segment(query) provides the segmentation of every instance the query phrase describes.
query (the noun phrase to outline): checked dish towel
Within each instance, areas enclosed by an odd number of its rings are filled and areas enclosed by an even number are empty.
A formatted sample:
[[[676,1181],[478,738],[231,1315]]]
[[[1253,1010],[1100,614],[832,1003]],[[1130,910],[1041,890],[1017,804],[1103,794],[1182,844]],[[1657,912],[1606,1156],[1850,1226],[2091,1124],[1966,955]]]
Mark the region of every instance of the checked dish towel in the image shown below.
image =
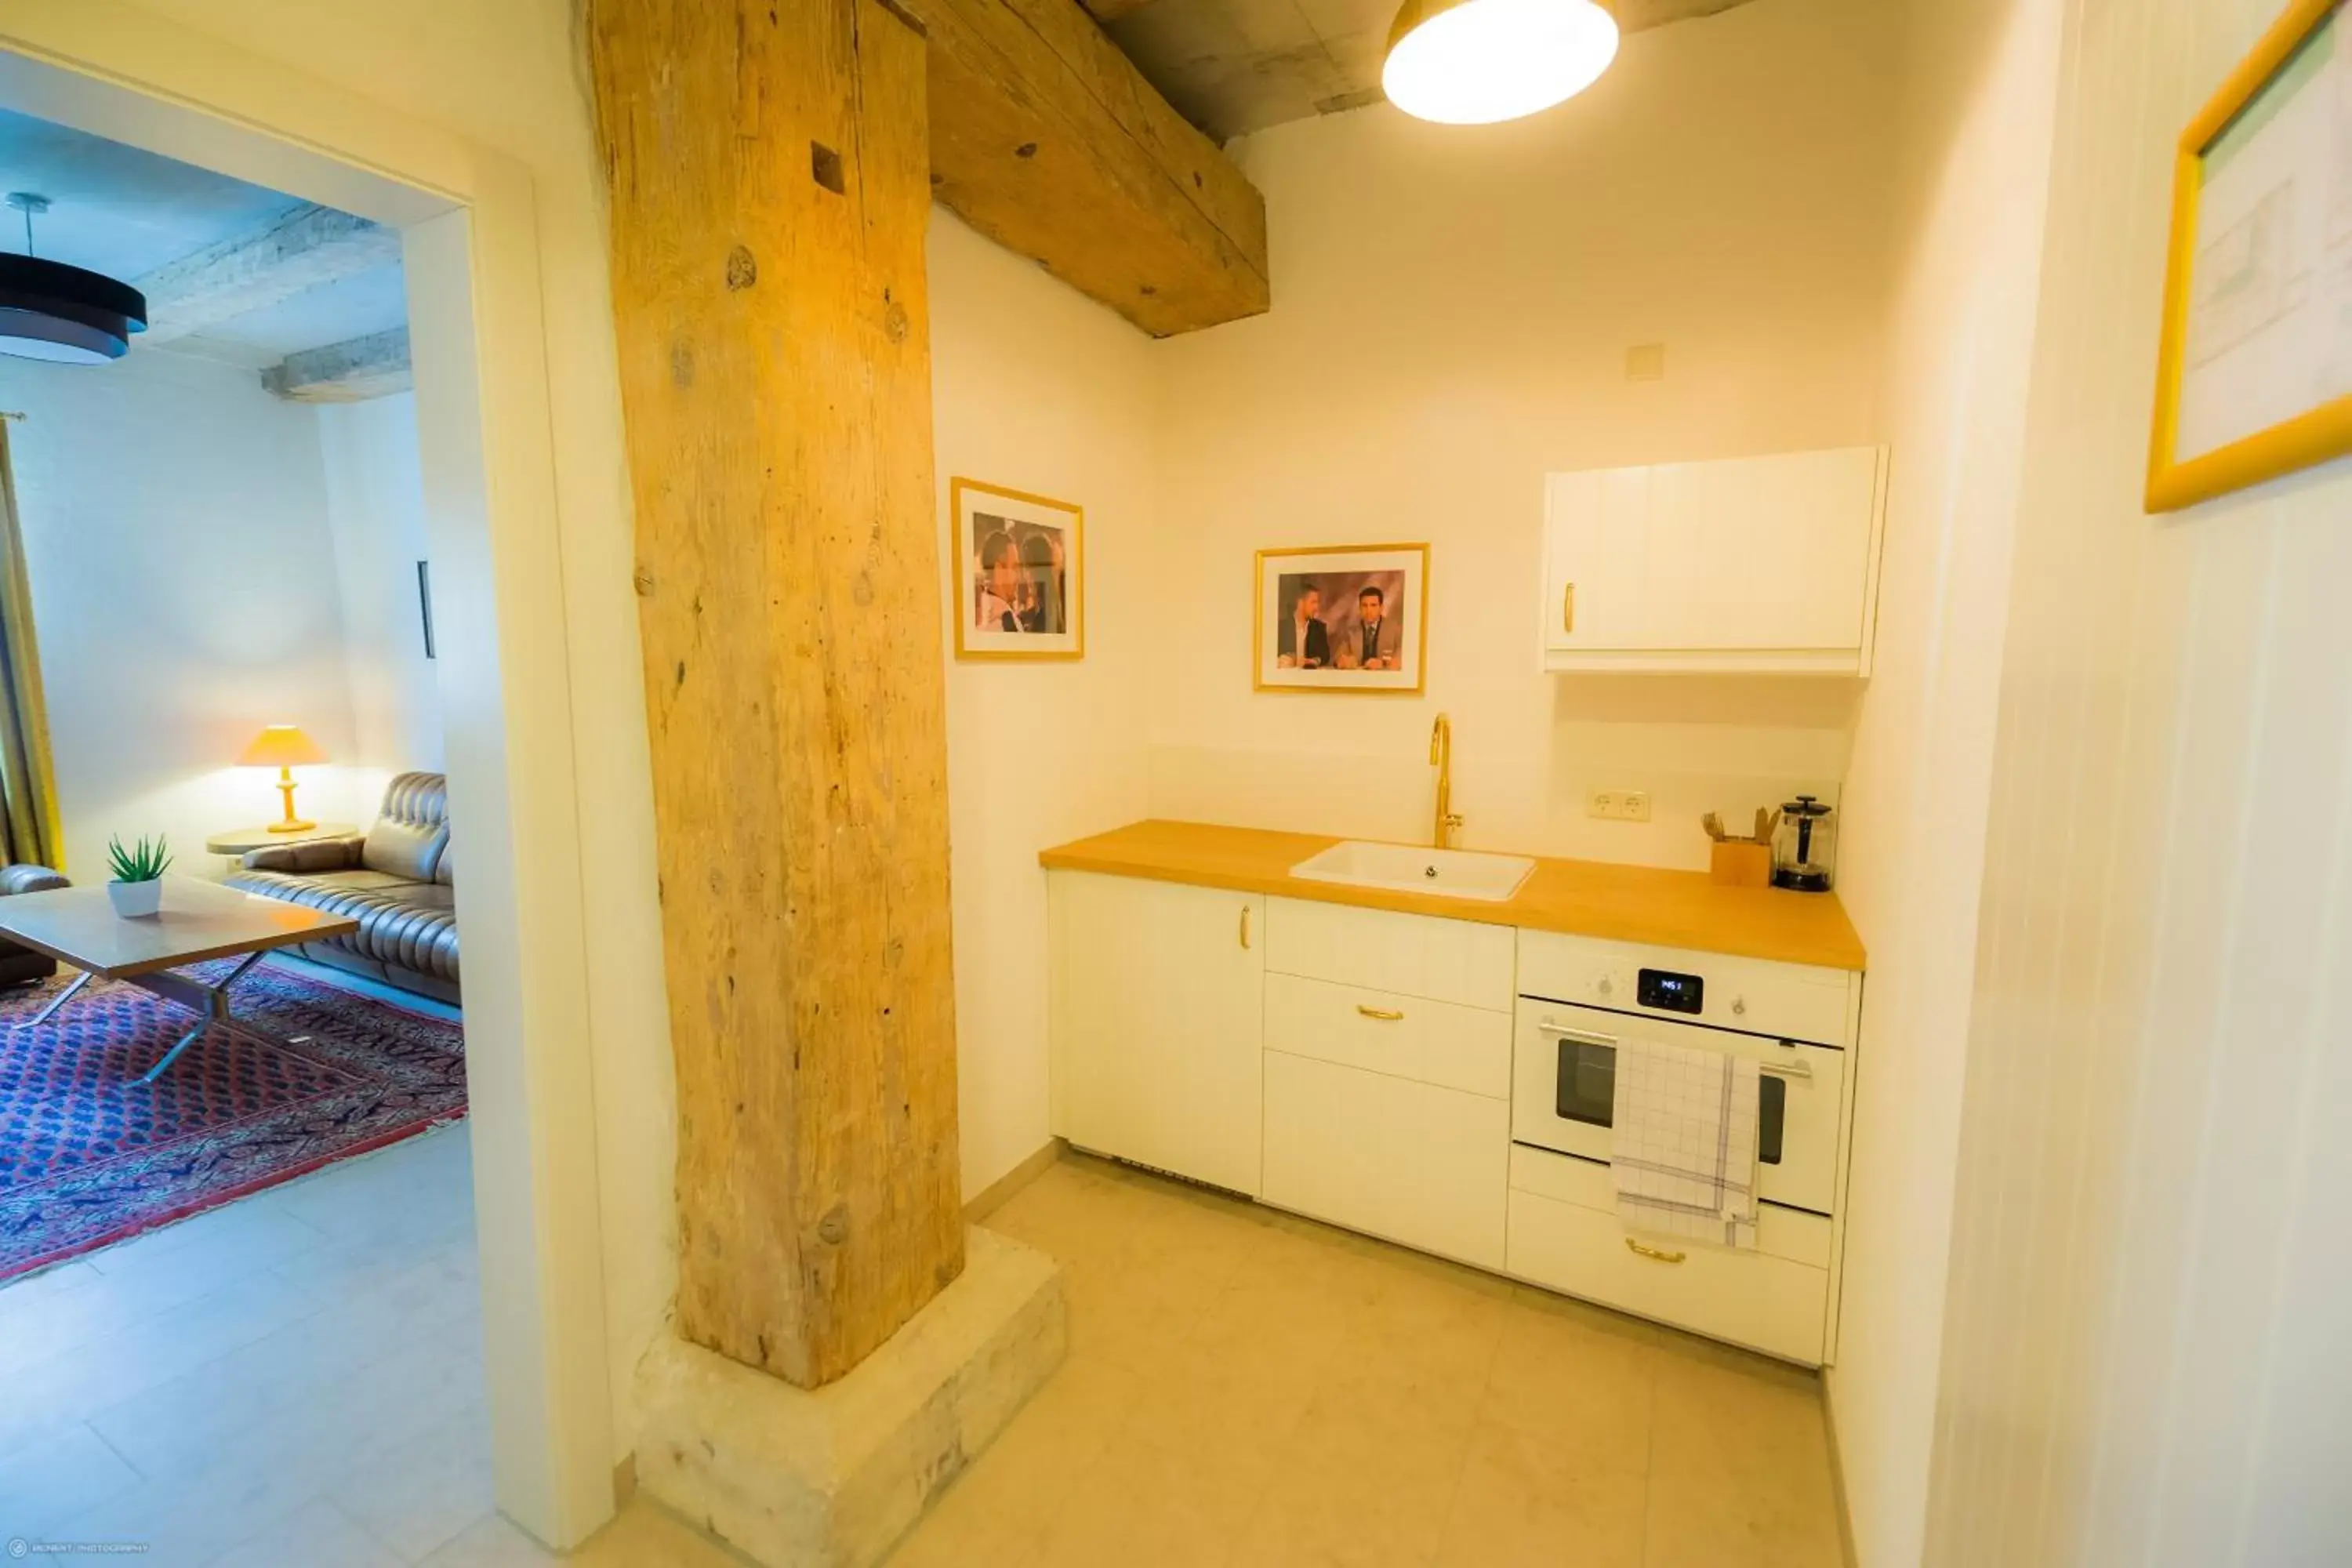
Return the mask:
[[[1756,1240],[1759,1070],[1757,1062],[1709,1050],[1625,1040],[1617,1047],[1611,1167],[1619,1218],[1627,1227],[1734,1247],[1753,1247]]]

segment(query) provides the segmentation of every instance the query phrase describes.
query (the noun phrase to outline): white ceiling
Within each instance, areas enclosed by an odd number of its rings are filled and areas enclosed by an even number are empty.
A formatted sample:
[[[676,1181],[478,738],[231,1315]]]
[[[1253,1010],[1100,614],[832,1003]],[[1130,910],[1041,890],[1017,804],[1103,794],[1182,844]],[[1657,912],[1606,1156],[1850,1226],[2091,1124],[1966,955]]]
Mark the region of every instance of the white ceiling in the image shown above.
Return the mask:
[[[215,244],[261,231],[303,202],[287,195],[37,119],[0,109],[0,193],[25,191],[47,195],[53,206],[32,221],[34,253],[129,281]],[[345,277],[174,341],[144,349],[134,337],[132,352],[182,352],[262,369],[294,353],[382,331],[406,321],[402,271],[395,262]],[[24,221],[16,212],[0,208],[0,249],[23,250]]]

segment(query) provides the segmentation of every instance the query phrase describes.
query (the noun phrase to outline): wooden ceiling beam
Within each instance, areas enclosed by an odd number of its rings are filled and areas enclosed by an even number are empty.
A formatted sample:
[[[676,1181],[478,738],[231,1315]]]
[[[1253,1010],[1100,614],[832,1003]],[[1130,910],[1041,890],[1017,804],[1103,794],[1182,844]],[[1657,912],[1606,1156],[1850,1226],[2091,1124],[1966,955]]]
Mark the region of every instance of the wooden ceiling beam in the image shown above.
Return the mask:
[[[933,195],[982,233],[1025,257],[1155,336],[1173,335],[1264,312],[1270,305],[1264,198],[1213,142],[1172,110],[1076,0],[895,0],[927,33]]]

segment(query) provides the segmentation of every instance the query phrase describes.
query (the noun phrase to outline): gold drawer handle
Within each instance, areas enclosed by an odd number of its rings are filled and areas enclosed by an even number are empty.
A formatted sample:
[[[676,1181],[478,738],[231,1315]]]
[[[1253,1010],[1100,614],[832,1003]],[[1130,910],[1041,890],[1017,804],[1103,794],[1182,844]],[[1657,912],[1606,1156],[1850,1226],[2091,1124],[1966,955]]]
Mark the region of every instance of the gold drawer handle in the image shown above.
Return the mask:
[[[1366,1005],[1359,1004],[1356,1010],[1365,1017],[1383,1021],[1400,1021],[1405,1016],[1402,1011],[1375,1008]]]
[[[1239,929],[1239,944],[1242,949],[1248,950],[1251,946],[1251,910],[1249,906],[1244,905],[1240,911]]]
[[[1563,633],[1573,634],[1575,618],[1575,585],[1572,582],[1566,584],[1563,598]]]
[[[1686,1253],[1677,1251],[1667,1251],[1648,1247],[1630,1236],[1624,1238],[1628,1249],[1638,1256],[1670,1264],[1679,1264],[1685,1260]]]

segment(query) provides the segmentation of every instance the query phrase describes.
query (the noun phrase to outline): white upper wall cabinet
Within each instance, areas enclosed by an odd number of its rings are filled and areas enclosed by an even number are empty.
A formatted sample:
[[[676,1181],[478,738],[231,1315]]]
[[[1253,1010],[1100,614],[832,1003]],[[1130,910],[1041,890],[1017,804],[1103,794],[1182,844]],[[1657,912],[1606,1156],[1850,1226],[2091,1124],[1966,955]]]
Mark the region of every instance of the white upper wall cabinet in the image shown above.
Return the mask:
[[[1549,670],[1740,671],[1869,675],[1887,468],[1885,447],[1853,447],[1752,458],[1556,474],[1548,477],[1543,660]]]

